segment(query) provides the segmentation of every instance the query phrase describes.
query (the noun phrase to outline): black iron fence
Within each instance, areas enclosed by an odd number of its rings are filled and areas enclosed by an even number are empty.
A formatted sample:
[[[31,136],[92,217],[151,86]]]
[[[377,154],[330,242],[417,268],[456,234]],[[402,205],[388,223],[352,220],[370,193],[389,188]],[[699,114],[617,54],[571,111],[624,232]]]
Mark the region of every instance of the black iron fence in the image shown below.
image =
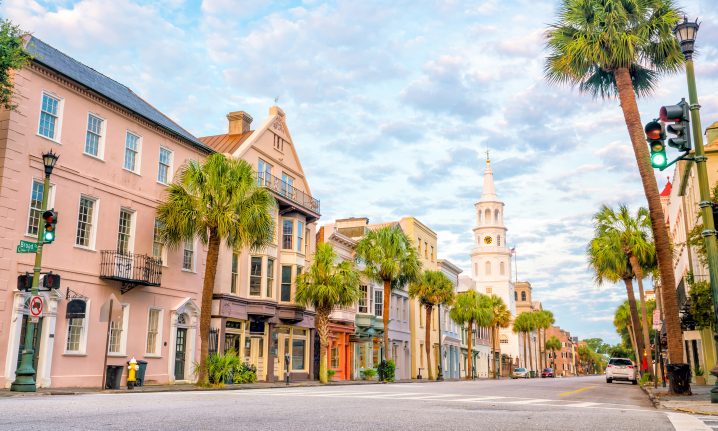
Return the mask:
[[[265,187],[301,206],[317,214],[320,214],[320,201],[294,187],[293,184],[287,182],[266,172],[257,172],[256,175],[258,185]]]
[[[162,263],[161,259],[146,255],[127,253],[120,253],[114,250],[101,250],[101,268],[100,277],[103,278],[116,280],[132,284],[154,286],[161,285]]]

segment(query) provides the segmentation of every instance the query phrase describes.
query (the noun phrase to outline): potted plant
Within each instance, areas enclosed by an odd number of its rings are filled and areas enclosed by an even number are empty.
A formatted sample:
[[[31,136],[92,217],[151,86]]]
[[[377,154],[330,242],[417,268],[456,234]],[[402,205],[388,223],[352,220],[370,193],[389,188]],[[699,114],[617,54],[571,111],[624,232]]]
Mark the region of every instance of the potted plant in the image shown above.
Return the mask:
[[[330,369],[328,369],[327,372],[328,380],[331,381],[332,381],[333,377],[336,373],[336,370]]]
[[[362,376],[364,380],[373,380],[373,379],[376,375],[376,370],[372,368],[367,368],[362,371]]]
[[[706,380],[704,376],[704,371],[701,367],[696,367],[694,370],[695,379],[695,383],[699,385],[704,385],[706,384]]]

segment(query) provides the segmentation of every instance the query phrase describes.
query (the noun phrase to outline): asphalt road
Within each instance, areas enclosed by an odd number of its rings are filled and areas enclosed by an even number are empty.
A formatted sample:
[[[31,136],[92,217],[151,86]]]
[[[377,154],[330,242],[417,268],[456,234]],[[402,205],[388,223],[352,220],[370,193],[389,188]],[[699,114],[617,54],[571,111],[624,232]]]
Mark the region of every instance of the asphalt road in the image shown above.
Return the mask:
[[[282,430],[433,430],[608,430],[699,430],[687,415],[671,414],[655,410],[638,387],[627,384],[606,384],[603,377],[577,378],[368,385],[221,391],[111,394],[94,394],[59,396],[15,397],[0,399],[0,430]]]

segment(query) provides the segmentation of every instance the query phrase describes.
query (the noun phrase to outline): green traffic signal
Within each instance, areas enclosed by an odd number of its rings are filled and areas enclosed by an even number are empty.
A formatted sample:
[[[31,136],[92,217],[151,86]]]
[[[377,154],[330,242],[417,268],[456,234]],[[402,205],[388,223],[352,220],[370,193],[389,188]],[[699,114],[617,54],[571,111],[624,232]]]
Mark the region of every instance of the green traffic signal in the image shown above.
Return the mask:
[[[663,126],[660,122],[654,120],[646,125],[644,131],[645,131],[650,150],[650,161],[652,167],[662,170],[666,168],[668,164],[664,141],[666,136]]]
[[[47,244],[52,243],[55,239],[56,228],[57,220],[57,213],[53,210],[46,210],[42,215],[43,219],[45,223],[44,225],[43,242]]]

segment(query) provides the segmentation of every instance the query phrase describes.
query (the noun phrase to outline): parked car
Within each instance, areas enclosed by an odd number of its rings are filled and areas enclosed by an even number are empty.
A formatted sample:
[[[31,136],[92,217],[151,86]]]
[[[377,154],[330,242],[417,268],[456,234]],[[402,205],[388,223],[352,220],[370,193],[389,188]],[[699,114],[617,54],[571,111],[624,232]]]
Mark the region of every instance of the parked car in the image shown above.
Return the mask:
[[[512,378],[516,379],[517,378],[529,378],[530,376],[529,371],[525,368],[522,367],[518,367],[514,369],[512,376]]]
[[[543,378],[551,377],[551,378],[555,377],[554,371],[553,368],[549,368],[551,367],[543,369],[541,376]]]
[[[633,385],[637,384],[638,372],[633,362],[627,358],[610,358],[606,370],[606,382],[611,383],[615,380],[621,380],[630,381]]]

